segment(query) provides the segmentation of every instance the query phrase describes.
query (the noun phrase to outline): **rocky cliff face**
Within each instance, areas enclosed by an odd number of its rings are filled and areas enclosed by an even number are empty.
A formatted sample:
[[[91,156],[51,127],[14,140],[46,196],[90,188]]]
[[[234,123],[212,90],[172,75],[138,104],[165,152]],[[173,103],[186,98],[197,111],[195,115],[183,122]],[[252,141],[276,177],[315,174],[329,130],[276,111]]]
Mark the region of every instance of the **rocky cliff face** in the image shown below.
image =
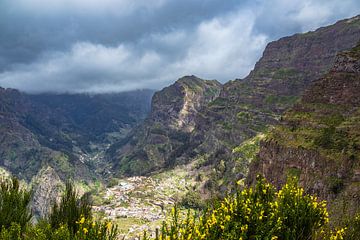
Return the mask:
[[[195,129],[192,133],[189,146],[191,146],[181,157],[181,159],[189,159],[200,155],[206,158],[204,165],[210,165],[217,166],[222,159],[231,167],[238,157],[232,151],[236,146],[264,131],[270,126],[276,124],[281,115],[285,110],[294,105],[299,97],[312,82],[330,69],[335,60],[336,52],[354,47],[360,38],[360,16],[354,18],[337,22],[336,24],[303,34],[296,34],[268,44],[262,57],[248,77],[228,82],[224,85],[219,97],[205,107],[197,116]],[[235,178],[234,175],[228,178]]]
[[[358,209],[360,198],[360,114],[360,45],[349,51],[339,53],[331,70],[321,78],[315,81],[305,93],[300,102],[284,115],[280,125],[273,129],[266,140],[261,143],[259,156],[259,160],[254,162],[251,168],[250,181],[254,179],[256,174],[260,173],[277,185],[283,184],[289,175],[296,175],[307,191],[318,195],[330,201],[334,215],[348,214]]]
[[[160,122],[172,129],[190,133],[194,130],[195,124],[195,118],[200,110],[219,95],[221,86],[220,82],[214,81],[208,81],[200,79],[194,76],[186,76],[178,80],[172,85],[158,92],[153,96],[152,103],[152,109],[150,115],[151,122]]]
[[[360,38],[360,16],[352,19],[340,21],[334,25],[322,28],[312,32],[286,37],[268,44],[261,58],[249,76],[242,80],[231,81],[224,85],[219,98],[214,101],[209,107],[204,109],[204,113],[200,118],[199,129],[206,142],[207,136],[206,132],[222,127],[224,131],[215,134],[217,139],[224,141],[229,138],[230,145],[236,145],[245,137],[252,136],[268,123],[274,123],[279,115],[286,109],[294,104],[300,94],[308,87],[311,82],[329,70],[333,63],[337,52],[354,47]],[[225,121],[230,126],[221,127]],[[210,124],[201,124],[202,121]]]
[[[63,182],[58,175],[54,169],[49,166],[42,168],[34,178],[31,184],[32,186],[33,196],[31,205],[33,213],[35,217],[44,217],[48,215],[54,203],[60,200],[61,193],[65,187]]]
[[[211,86],[210,91],[199,91],[204,85],[195,91],[185,91],[184,81],[180,81],[156,94],[153,99],[152,111],[145,124],[136,129],[125,141],[121,141],[111,147],[108,156],[115,165],[115,169],[120,169],[120,174],[138,175],[151,172],[168,166],[195,161],[200,161],[198,167],[216,172],[215,177],[211,177],[212,185],[227,186],[229,182],[245,176],[248,168],[249,160],[243,161],[244,154],[233,153],[236,147],[251,149],[253,156],[253,150],[258,149],[259,134],[267,130],[269,126],[277,124],[280,117],[284,112],[296,103],[299,97],[312,82],[330,69],[335,60],[336,53],[354,47],[360,37],[360,16],[341,21],[333,25],[303,34],[296,34],[268,44],[261,58],[249,76],[244,79],[239,79],[226,83],[218,94],[220,88]],[[223,165],[221,173],[217,172],[217,167]],[[204,98],[204,92],[209,92],[209,98]],[[237,165],[241,165],[241,172],[238,171]]]
[[[115,163],[115,169],[119,169],[121,174],[143,174],[158,170],[171,165],[178,154],[183,152],[187,147],[188,140],[196,125],[195,119],[201,109],[216,98],[220,94],[221,85],[219,82],[200,79],[194,76],[186,76],[176,81],[173,85],[169,86],[158,92],[153,95],[151,112],[149,116],[141,126],[133,131],[125,141],[121,141],[111,147],[108,153],[111,161]]]

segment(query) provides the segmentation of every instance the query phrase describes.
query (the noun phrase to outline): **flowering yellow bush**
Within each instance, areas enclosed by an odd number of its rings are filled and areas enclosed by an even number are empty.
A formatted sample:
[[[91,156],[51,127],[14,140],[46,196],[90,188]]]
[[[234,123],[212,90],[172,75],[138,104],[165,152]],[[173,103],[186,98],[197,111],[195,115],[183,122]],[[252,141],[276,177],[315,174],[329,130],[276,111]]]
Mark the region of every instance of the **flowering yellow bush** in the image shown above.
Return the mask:
[[[96,239],[105,239],[107,240],[116,239],[117,235],[117,226],[112,224],[110,221],[106,222],[103,222],[95,221],[91,219],[87,219],[83,216],[81,216],[80,220],[76,222],[79,226],[78,229],[79,229],[76,233],[74,237],[76,239],[84,239],[82,240],[89,239],[91,240]]]
[[[270,240],[283,239],[315,239],[320,236],[332,239],[342,239],[344,229],[337,231],[332,236],[326,235],[329,219],[325,201],[319,201],[316,197],[305,194],[303,189],[298,187],[296,179],[292,179],[278,191],[262,177],[258,177],[256,186],[251,188],[245,189],[216,203],[210,208],[200,214],[189,211],[186,217],[181,218],[176,207],[172,212],[172,220],[168,222],[164,222],[162,228],[156,231],[155,239],[160,240],[171,239],[186,240],[190,239],[197,240],[203,239],[210,240],[217,240],[222,239],[227,240],[266,239]],[[146,236],[142,239],[148,239]],[[324,234],[316,234],[321,232]]]

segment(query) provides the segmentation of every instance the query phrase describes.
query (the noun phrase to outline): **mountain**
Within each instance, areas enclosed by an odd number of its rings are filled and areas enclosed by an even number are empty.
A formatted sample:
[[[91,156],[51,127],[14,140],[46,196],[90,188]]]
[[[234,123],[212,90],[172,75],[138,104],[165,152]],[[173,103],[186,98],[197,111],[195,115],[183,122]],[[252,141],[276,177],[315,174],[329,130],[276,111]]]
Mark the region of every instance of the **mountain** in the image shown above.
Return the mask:
[[[247,77],[227,82],[223,85],[215,80],[203,80],[195,76],[184,76],[171,85],[157,92],[146,90],[114,94],[48,94],[30,95],[11,89],[0,88],[0,167],[33,184],[35,193],[33,203],[41,207],[34,210],[40,215],[45,213],[50,202],[46,195],[57,196],[63,180],[71,178],[78,182],[88,184],[98,179],[149,174],[180,166],[184,178],[191,179],[191,191],[201,190],[205,193],[226,193],[234,182],[247,176],[251,165],[250,177],[260,171],[277,184],[282,183],[289,172],[298,174],[309,192],[315,192],[328,199],[341,199],[336,195],[349,193],[358,189],[349,183],[357,179],[360,171],[355,164],[358,157],[358,87],[357,83],[358,65],[358,48],[345,52],[357,45],[360,38],[360,17],[357,16],[314,31],[283,38],[268,44],[261,58]],[[298,169],[313,170],[314,176],[304,174]],[[277,158],[282,161],[291,161],[285,164],[276,162]],[[351,169],[353,173],[347,174],[346,169]],[[187,197],[191,199],[195,196],[190,193]]]
[[[310,193],[315,193],[322,198],[330,201],[333,215],[350,214],[360,208],[358,204],[360,193],[360,86],[360,41],[358,46],[349,51],[345,51],[338,54],[334,65],[329,72],[314,82],[309,89],[305,92],[300,101],[283,116],[279,126],[276,126],[261,144],[258,160],[253,162],[249,178],[251,183],[257,173],[261,173],[272,182],[278,186],[284,183],[290,174],[299,177],[301,185]]]
[[[232,150],[245,140],[255,136],[266,129],[268,125],[276,124],[282,113],[296,102],[299,97],[312,81],[328,71],[333,63],[337,52],[354,47],[360,38],[360,16],[351,19],[340,21],[333,25],[303,34],[296,34],[268,44],[261,59],[257,62],[253,71],[244,79],[230,81],[224,85],[219,97],[203,109],[196,120],[197,124],[191,139],[192,155],[207,154],[210,162],[231,158]]]
[[[133,174],[144,174],[159,170],[172,165],[177,154],[182,152],[188,147],[187,144],[189,138],[196,125],[195,119],[201,109],[216,98],[220,94],[221,84],[215,80],[203,80],[194,76],[186,76],[179,79],[173,84],[154,94],[151,105],[151,112],[147,118],[141,126],[133,130],[127,138],[113,145],[108,152],[109,159],[114,163],[114,169],[122,174],[132,175]]]
[[[340,21],[330,26],[320,28],[314,31],[282,38],[268,44],[261,59],[257,62],[253,71],[245,79],[238,79],[225,83],[221,88],[217,87],[215,92],[208,101],[203,101],[196,110],[192,112],[188,127],[184,124],[183,117],[180,113],[184,105],[183,95],[177,90],[178,82],[154,95],[150,117],[125,140],[114,144],[107,153],[108,159],[116,165],[115,170],[121,174],[134,175],[142,174],[160,170],[165,166],[172,166],[185,163],[196,162],[197,172],[203,172],[207,177],[205,186],[212,188],[226,188],[230,183],[246,176],[250,160],[255,156],[263,132],[273,125],[277,124],[282,114],[296,103],[301,95],[315,79],[326,73],[331,67],[335,60],[336,53],[354,47],[360,38],[360,16]],[[194,105],[198,99],[190,99],[186,102],[195,101]],[[240,152],[246,148],[247,154]]]
[[[83,179],[93,179],[97,174],[95,170],[98,159],[94,159],[92,154],[97,153],[115,140],[121,138],[134,126],[144,119],[150,108],[150,100],[153,92],[149,90],[138,91],[125,93],[93,95],[85,94],[49,94],[29,95],[13,89],[0,88],[0,166],[28,182],[44,167],[50,166],[55,169],[60,178],[64,179],[69,177]]]

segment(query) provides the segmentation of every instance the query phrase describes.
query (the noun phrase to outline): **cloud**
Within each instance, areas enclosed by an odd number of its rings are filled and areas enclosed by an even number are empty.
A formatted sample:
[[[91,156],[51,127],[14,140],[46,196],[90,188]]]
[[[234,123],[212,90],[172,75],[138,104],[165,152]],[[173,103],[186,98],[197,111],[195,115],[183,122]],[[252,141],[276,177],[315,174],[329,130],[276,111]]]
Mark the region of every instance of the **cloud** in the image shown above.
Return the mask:
[[[12,70],[0,73],[0,82],[1,86],[23,89],[29,92],[97,92],[124,91],[139,88],[159,88],[169,84],[176,79],[184,75],[195,74],[207,78],[215,78],[225,81],[230,79],[234,76],[243,76],[249,72],[266,42],[266,37],[261,35],[252,36],[252,23],[255,15],[250,12],[237,12],[226,16],[203,22],[193,31],[173,31],[166,34],[155,34],[141,41],[137,44],[121,44],[115,47],[107,47],[101,44],[96,44],[88,42],[81,42],[74,44],[68,52],[55,52],[44,55],[34,63],[18,65]],[[186,49],[177,56],[165,49],[176,49],[179,45]],[[153,48],[142,47],[150,41],[152,42]]]
[[[0,86],[10,87],[34,93],[43,92],[105,92],[124,91],[142,88],[157,89],[168,85],[181,76],[193,74],[206,79],[217,79],[223,82],[236,78],[241,78],[246,76],[260,56],[267,42],[286,35],[312,30],[323,25],[329,24],[339,19],[355,15],[360,10],[360,2],[349,0],[337,1],[309,0],[301,1],[273,0],[241,1],[231,0],[227,1],[213,0],[206,1],[194,0],[177,1],[173,0],[138,1],[122,0],[106,0],[102,1],[88,0],[55,0],[50,4],[44,4],[39,0],[4,0],[0,5],[0,54]]]
[[[360,13],[360,2],[353,0],[294,0],[290,1],[286,0],[279,0],[263,1],[254,1],[251,7],[252,9],[256,9],[257,16],[254,28],[259,32],[263,33],[274,39],[287,35],[290,35],[299,32],[306,32],[335,22],[341,19],[351,17]]]
[[[235,77],[244,77],[252,68],[255,62],[259,57],[266,44],[267,37],[262,34],[253,35],[253,26],[255,17],[253,13],[248,11],[239,11],[228,16],[214,19],[210,21],[200,24],[195,34],[194,41],[188,50],[186,58],[181,62],[183,66],[180,67],[192,73],[209,78],[215,78],[224,81],[229,80]]]
[[[62,92],[96,92],[125,91],[143,87],[143,82],[146,78],[151,77],[149,70],[159,68],[160,58],[157,54],[151,51],[138,55],[122,44],[114,48],[108,47],[98,44],[93,44],[84,42],[75,44],[68,53],[56,52],[45,55],[36,62],[31,64],[17,66],[15,71],[7,71],[0,74],[0,83],[4,86],[11,86],[20,89],[25,89],[30,92],[47,92],[51,91]]]
[[[43,0],[3,0],[8,2],[7,3],[10,8],[17,8],[17,11],[21,10],[20,11],[45,15],[52,14],[67,14],[71,13],[93,15],[111,14],[116,15],[128,15],[135,11],[140,9],[145,10],[154,10],[162,6],[165,2],[165,0],[154,0],[150,1],[146,0],[139,0],[135,1],[131,0],[63,0],[54,0],[48,1],[45,5]]]

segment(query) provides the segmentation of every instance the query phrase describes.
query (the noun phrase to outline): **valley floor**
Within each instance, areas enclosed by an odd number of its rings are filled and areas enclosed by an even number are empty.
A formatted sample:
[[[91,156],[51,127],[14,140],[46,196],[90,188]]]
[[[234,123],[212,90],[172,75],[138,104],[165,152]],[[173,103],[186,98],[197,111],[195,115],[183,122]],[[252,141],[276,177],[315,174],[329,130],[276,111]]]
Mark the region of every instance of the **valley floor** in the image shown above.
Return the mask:
[[[99,217],[112,220],[118,224],[121,234],[121,238],[132,239],[136,236],[141,235],[145,230],[150,232],[159,227],[169,214],[168,214],[173,206],[177,202],[193,187],[195,183],[191,175],[190,166],[181,166],[172,170],[146,177],[142,176],[119,179],[113,179],[111,185],[94,197],[95,203],[93,208]]]

